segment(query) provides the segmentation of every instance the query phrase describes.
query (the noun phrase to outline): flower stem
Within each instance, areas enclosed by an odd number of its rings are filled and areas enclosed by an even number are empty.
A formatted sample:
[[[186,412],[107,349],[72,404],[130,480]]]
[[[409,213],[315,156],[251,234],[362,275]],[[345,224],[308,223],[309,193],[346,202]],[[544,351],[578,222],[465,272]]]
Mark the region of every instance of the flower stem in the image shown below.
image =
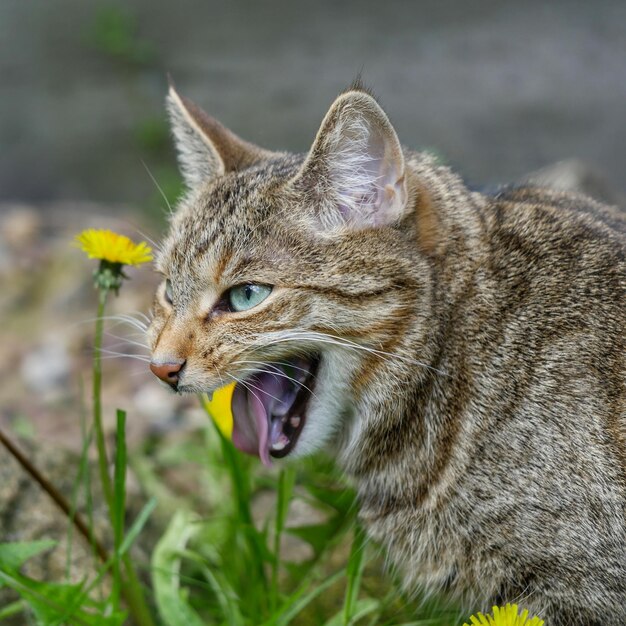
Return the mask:
[[[108,469],[108,460],[105,435],[102,419],[102,404],[101,400],[102,372],[101,355],[103,335],[105,306],[109,289],[101,286],[98,290],[98,304],[94,344],[93,373],[93,411],[95,438],[98,455],[98,462],[100,478],[103,492],[107,505],[112,528],[115,529],[118,523],[112,482]],[[126,575],[126,584],[122,584],[121,591],[135,622],[139,626],[154,626],[140,583],[129,554],[125,554],[122,558]],[[119,561],[115,566],[119,576]]]
[[[108,461],[105,437],[102,419],[101,387],[102,375],[101,355],[104,321],[104,314],[108,291],[107,289],[98,289],[98,304],[95,333],[93,367],[93,389],[92,393],[93,405],[93,414],[95,430],[95,438],[98,455],[98,464],[102,489],[109,511],[113,510],[113,492],[111,479],[108,470]]]

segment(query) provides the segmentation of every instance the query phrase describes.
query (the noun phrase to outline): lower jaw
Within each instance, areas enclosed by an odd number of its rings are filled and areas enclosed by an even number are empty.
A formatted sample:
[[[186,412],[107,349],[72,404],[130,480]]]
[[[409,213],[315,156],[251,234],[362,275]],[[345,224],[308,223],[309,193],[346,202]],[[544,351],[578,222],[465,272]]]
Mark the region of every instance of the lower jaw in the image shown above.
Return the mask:
[[[306,423],[308,407],[315,386],[317,371],[318,373],[321,358],[318,354],[311,358],[311,364],[308,376],[304,383],[307,389],[302,389],[288,415],[288,419],[295,417],[300,417],[300,421],[299,425],[291,437],[288,444],[281,450],[270,450],[269,453],[272,458],[281,459],[289,455],[295,448]]]

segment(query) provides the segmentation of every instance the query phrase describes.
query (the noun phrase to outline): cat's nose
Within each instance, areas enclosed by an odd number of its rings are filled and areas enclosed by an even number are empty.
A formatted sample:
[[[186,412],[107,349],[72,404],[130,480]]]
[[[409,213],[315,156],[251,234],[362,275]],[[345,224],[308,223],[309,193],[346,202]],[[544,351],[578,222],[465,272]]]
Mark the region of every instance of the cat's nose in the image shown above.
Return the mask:
[[[161,362],[150,362],[150,369],[158,378],[167,383],[176,389],[179,379],[180,372],[185,364],[185,360],[177,360],[179,361]]]

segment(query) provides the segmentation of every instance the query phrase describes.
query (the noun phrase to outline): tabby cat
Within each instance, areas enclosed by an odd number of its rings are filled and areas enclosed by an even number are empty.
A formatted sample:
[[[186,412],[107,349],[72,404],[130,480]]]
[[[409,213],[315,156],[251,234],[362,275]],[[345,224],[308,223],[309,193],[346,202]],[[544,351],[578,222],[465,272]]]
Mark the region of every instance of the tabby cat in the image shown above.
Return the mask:
[[[272,152],[243,141],[171,88],[167,103],[188,191],[180,202],[155,263],[164,280],[156,293],[150,334],[153,373],[178,392],[209,392],[233,380],[234,445],[268,463],[286,457],[294,459],[323,448],[333,453],[358,486],[361,518],[371,537],[383,543],[405,575],[407,587],[447,591],[474,609],[515,600],[554,626],[626,625],[626,552],[625,215],[583,196],[524,186],[503,188],[494,196],[470,191],[459,177],[430,156],[403,148],[385,112],[359,83],[334,100],[307,155]]]

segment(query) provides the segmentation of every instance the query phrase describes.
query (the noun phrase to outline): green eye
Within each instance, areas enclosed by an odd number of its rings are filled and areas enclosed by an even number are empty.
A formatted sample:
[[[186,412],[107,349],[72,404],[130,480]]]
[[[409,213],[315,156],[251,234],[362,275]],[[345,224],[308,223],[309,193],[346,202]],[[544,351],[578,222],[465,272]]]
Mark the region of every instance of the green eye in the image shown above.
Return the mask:
[[[173,302],[173,294],[171,281],[168,278],[165,283],[165,292],[164,290],[165,300],[170,304],[174,303]]]
[[[227,299],[232,311],[238,312],[250,309],[258,305],[266,299],[270,294],[272,290],[271,286],[250,283],[246,284],[238,285],[230,289],[227,294]]]

